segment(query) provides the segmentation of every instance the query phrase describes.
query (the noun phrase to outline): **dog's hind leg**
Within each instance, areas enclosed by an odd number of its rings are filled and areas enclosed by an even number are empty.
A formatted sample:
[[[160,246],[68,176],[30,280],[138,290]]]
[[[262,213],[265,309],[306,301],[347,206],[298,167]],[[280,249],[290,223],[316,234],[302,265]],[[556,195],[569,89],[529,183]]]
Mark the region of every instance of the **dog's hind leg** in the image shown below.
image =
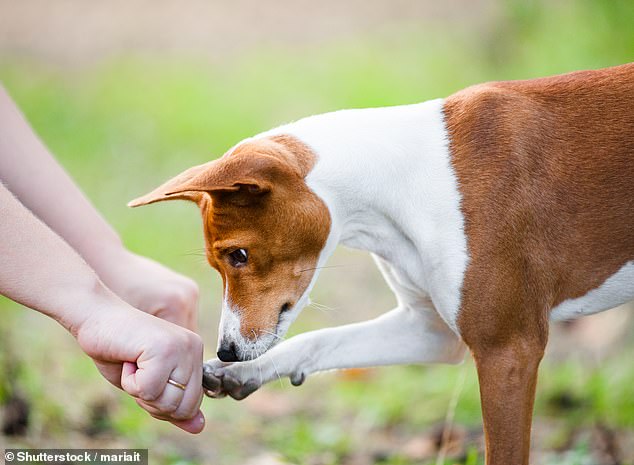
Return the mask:
[[[434,362],[457,363],[463,360],[466,346],[448,327],[433,308],[419,308],[399,307],[373,320],[304,333],[282,342],[255,360],[227,365],[215,360],[207,362],[205,368],[205,386],[214,394],[228,394],[237,399],[244,398],[263,384],[282,376],[288,376],[294,385],[300,385],[309,374],[320,371],[345,368],[366,367],[383,365]]]
[[[484,273],[469,278],[465,290],[459,324],[463,339],[473,354],[479,378],[486,446],[486,465],[528,465],[529,459],[531,424],[538,370],[548,339],[548,320],[547,305],[533,296],[546,294],[532,292],[537,285],[524,274],[517,277],[511,276],[504,269],[488,267]],[[497,273],[506,273],[504,280]]]

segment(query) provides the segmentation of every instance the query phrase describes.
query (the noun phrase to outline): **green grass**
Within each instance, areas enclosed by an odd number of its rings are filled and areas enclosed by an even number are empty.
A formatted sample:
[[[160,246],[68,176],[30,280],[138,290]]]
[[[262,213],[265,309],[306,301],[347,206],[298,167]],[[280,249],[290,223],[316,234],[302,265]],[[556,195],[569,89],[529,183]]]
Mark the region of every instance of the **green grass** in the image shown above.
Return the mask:
[[[203,246],[197,209],[178,203],[132,211],[125,208],[126,202],[187,167],[219,156],[238,140],[281,123],[311,114],[340,108],[403,104],[447,95],[461,87],[487,80],[522,78],[622,63],[634,59],[634,10],[629,1],[506,1],[502,16],[474,38],[472,30],[440,24],[412,25],[395,31],[298,49],[293,47],[261,48],[221,66],[193,60],[165,61],[132,56],[122,57],[88,68],[70,70],[25,60],[5,60],[0,68],[0,77],[39,134],[133,250],[150,256],[196,278],[203,289],[202,308],[213,309],[202,316],[203,335],[209,345],[217,320],[220,290],[217,279],[203,262],[187,254]],[[442,421],[462,369],[468,372],[456,412],[456,423],[477,429],[481,423],[477,382],[471,362],[462,367],[396,367],[377,370],[367,379],[346,382],[331,374],[315,378],[298,390],[276,384],[266,388],[301,405],[294,414],[278,418],[261,417],[231,400],[206,402],[205,407],[210,424],[205,437],[193,439],[151,419],[130,400],[112,392],[60,327],[9,302],[0,299],[2,346],[0,365],[16,375],[15,383],[0,377],[0,403],[18,388],[33,404],[34,420],[28,437],[16,443],[79,446],[87,441],[81,433],[91,408],[105,397],[111,405],[110,429],[105,441],[150,448],[153,460],[162,463],[238,463],[261,450],[275,450],[291,463],[337,464],[373,446],[364,435],[381,432],[408,439]],[[596,365],[576,358],[561,362],[547,360],[542,367],[536,412],[539,418],[557,423],[561,437],[567,437],[571,431],[599,423],[634,434],[634,366],[625,352]],[[557,463],[585,463],[588,452],[580,445]],[[563,393],[573,397],[575,408],[563,411],[551,401]],[[393,451],[377,463],[407,465],[413,462]],[[472,448],[464,464],[481,463],[482,457]],[[300,320],[298,328],[307,329],[324,319]],[[316,292],[328,295],[334,289],[318,288]],[[552,437],[553,448],[564,440]]]

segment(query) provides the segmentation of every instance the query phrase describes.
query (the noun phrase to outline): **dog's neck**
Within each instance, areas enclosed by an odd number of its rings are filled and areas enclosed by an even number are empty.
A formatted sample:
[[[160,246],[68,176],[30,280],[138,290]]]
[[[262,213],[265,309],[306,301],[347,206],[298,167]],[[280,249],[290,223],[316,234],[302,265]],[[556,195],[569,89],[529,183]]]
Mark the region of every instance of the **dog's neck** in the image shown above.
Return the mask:
[[[323,255],[329,255],[337,243],[372,252],[394,267],[400,286],[414,295],[429,291],[437,306],[444,306],[449,314],[457,311],[460,284],[466,263],[466,244],[457,183],[450,161],[447,136],[442,113],[443,100],[434,100],[420,104],[373,109],[347,110],[310,117],[276,129],[268,134],[291,134],[306,144],[316,153],[317,161],[307,178],[307,184],[327,203],[332,221],[331,233]]]

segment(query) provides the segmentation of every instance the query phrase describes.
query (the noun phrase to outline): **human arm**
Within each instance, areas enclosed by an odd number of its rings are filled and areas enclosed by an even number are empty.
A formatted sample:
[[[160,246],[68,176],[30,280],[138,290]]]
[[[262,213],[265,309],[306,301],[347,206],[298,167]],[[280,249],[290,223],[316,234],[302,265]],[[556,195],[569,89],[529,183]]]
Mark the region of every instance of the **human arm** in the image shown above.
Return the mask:
[[[32,214],[0,183],[0,293],[56,320],[76,337],[80,346],[95,362],[102,375],[109,381],[136,398],[138,403],[155,417],[167,420],[189,432],[200,432],[204,425],[204,419],[199,409],[202,396],[201,382],[202,342],[195,333],[135,309],[120,299],[104,286],[96,274],[71,247]],[[166,382],[170,378],[188,386],[185,392]]]
[[[197,286],[192,280],[174,272],[153,261],[130,252],[123,245],[119,236],[95,209],[35,134],[4,88],[0,84],[0,181],[32,212],[68,243],[97,273],[106,286],[131,305],[144,311],[192,330],[196,329],[196,309],[198,294]]]

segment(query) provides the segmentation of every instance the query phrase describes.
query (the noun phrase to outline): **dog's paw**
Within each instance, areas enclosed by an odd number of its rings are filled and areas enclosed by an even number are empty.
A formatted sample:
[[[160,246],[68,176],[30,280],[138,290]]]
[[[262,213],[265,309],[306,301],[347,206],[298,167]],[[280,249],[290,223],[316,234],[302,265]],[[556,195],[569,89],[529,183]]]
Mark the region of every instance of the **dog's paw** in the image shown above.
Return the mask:
[[[214,375],[214,371],[229,364],[222,362],[218,359],[213,359],[203,363],[203,380],[202,380],[204,392],[208,397],[217,398],[225,397],[225,394],[222,389],[222,379]]]
[[[206,395],[213,398],[221,398],[228,395],[237,400],[241,400],[245,398],[261,387],[262,382],[258,379],[249,375],[249,370],[245,362],[232,364],[222,362],[216,358],[203,364],[203,385]]]

